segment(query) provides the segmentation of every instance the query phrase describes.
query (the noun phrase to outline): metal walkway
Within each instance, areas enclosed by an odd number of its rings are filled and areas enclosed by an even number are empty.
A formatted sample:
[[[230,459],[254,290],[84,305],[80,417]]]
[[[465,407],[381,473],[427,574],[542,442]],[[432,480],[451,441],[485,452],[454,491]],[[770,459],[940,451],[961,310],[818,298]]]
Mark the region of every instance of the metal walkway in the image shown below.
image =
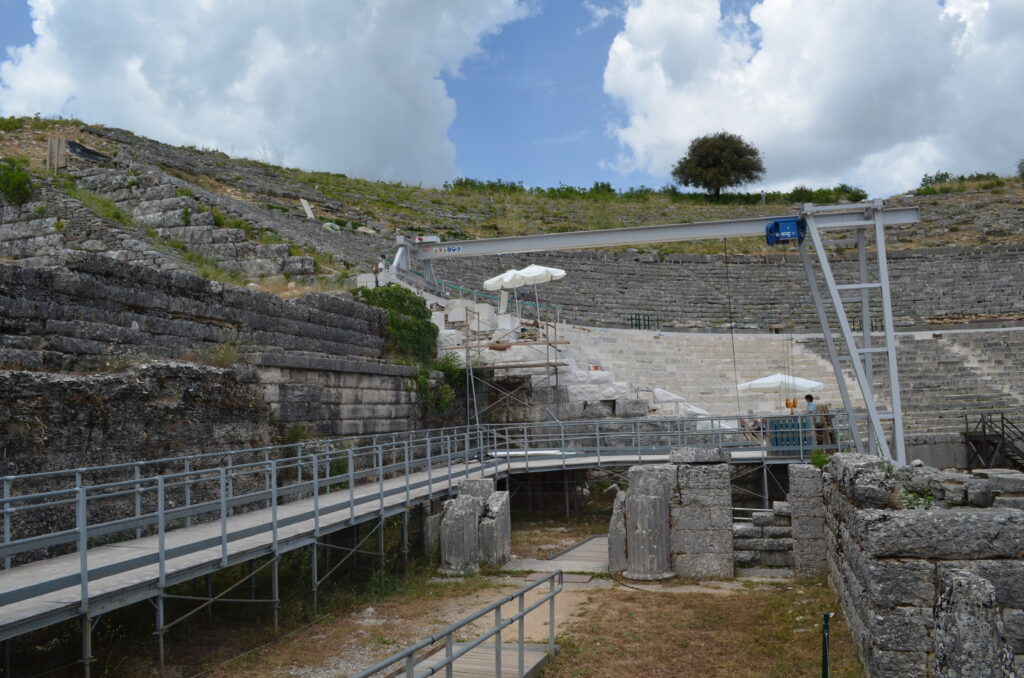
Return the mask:
[[[408,508],[452,493],[462,478],[666,462],[670,448],[684,445],[728,447],[735,463],[788,463],[806,460],[814,448],[849,448],[845,425],[835,427],[837,445],[813,445],[813,428],[793,428],[792,423],[808,417],[785,417],[791,427],[771,445],[721,419],[600,420],[500,426],[494,425],[418,431],[359,439],[341,439],[3,478],[3,541],[0,545],[0,641],[72,618],[82,619],[84,656],[88,667],[91,621],[98,615],[144,600],[153,600],[157,610],[157,632],[161,639],[164,631],[163,606],[166,588],[244,562],[269,557],[273,577],[276,619],[278,557],[287,552],[311,546],[314,596],[318,582],[316,551],[324,534],[402,514],[404,543],[407,548]],[[41,559],[39,555],[56,551],[67,554]]]

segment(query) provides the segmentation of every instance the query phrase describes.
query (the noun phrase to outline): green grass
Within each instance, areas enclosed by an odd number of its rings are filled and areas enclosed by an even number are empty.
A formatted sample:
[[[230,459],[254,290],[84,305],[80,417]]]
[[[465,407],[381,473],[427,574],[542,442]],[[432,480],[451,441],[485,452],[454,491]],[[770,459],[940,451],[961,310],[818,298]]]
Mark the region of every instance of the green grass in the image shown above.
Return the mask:
[[[69,182],[64,185],[65,192],[71,197],[81,202],[92,211],[99,216],[116,221],[127,227],[132,228],[136,227],[134,220],[111,200],[94,192],[76,186]]]

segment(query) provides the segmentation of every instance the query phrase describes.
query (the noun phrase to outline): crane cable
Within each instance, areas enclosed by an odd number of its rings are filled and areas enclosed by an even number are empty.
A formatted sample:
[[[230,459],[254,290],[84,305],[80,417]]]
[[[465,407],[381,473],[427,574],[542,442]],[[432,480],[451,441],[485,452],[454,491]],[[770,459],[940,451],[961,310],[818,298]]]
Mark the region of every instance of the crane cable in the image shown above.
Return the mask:
[[[732,302],[731,279],[729,265],[727,239],[723,237],[723,242],[728,312],[729,325],[734,377],[734,386],[736,398],[737,416],[742,415],[741,411],[737,364],[734,321],[733,317]]]

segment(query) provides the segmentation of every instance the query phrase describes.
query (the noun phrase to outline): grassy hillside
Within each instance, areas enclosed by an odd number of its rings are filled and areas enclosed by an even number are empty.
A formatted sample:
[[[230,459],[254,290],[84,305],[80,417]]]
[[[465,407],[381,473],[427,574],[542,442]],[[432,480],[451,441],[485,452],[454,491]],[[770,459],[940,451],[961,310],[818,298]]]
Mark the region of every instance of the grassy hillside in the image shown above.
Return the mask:
[[[726,195],[716,202],[701,195],[641,188],[619,193],[602,183],[583,189],[565,186],[530,190],[511,182],[459,180],[440,189],[358,179],[339,174],[280,167],[248,159],[232,158],[221,152],[190,147],[180,148],[154,142],[121,130],[83,126],[79,121],[0,118],[0,154],[15,157],[37,172],[41,171],[47,131],[58,130],[86,145],[121,159],[132,158],[159,165],[167,172],[194,185],[282,213],[302,215],[299,198],[308,199],[319,217],[349,230],[360,229],[390,240],[396,232],[407,234],[436,233],[449,240],[666,223],[680,223],[796,213],[802,201],[833,202],[838,196],[834,192],[798,190],[790,194],[769,194],[768,204],[761,205],[756,195]],[[891,233],[893,248],[994,245],[1024,240],[1024,186],[1019,178],[1000,178],[990,174],[960,179],[937,172],[924,187],[890,199],[889,204],[921,206],[924,223]],[[721,253],[721,240],[658,245],[657,252]],[[744,238],[729,242],[729,251],[753,253],[769,251],[760,238]]]

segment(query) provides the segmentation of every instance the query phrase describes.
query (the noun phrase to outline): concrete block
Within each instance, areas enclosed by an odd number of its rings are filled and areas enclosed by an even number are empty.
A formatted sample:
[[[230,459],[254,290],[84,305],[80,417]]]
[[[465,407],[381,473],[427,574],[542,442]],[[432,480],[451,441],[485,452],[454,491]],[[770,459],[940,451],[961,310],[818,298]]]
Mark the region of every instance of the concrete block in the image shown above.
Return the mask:
[[[649,405],[647,401],[641,400],[636,400],[619,398],[615,400],[615,416],[623,418],[639,418],[646,417],[649,412]]]

